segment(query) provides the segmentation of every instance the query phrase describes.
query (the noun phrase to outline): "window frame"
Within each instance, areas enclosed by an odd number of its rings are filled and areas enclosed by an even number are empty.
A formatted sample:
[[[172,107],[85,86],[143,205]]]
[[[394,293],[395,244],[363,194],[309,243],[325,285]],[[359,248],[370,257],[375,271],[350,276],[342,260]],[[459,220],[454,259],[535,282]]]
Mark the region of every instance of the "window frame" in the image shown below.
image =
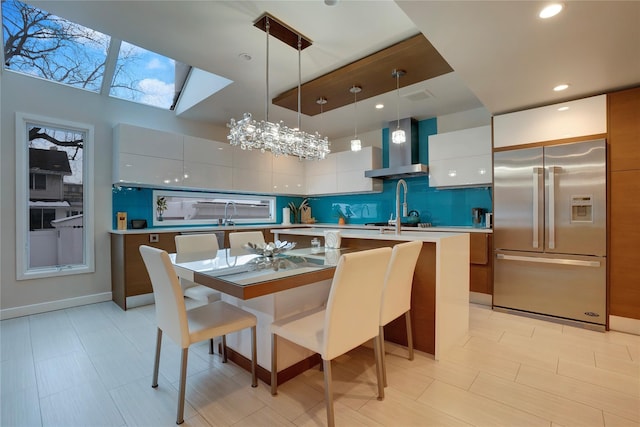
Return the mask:
[[[175,197],[201,199],[211,200],[216,199],[220,199],[232,201],[254,200],[261,200],[268,201],[269,205],[269,217],[265,218],[249,218],[241,219],[234,216],[231,219],[234,224],[276,223],[276,213],[277,197],[273,196],[259,195],[248,195],[221,193],[208,193],[184,191],[156,190],[152,190],[152,207],[153,227],[168,226],[197,225],[211,225],[216,223],[216,219],[198,219],[158,220],[158,215],[156,209],[156,200],[160,197]]]
[[[93,125],[26,113],[16,112],[15,124],[16,136],[16,280],[22,280],[90,273],[95,272],[95,265],[94,190],[94,129]],[[29,148],[27,127],[30,123],[49,127],[74,130],[85,134],[85,140],[83,146],[83,174],[82,178],[83,190],[83,246],[84,262],[80,264],[29,268],[29,256],[30,252],[29,241],[30,222],[29,189],[30,172],[29,167]]]

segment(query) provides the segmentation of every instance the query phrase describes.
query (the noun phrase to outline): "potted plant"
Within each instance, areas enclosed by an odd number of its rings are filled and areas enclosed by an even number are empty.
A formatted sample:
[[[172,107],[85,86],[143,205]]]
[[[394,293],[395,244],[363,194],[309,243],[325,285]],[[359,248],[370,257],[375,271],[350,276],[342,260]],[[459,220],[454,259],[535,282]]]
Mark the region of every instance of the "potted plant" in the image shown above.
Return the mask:
[[[156,200],[156,209],[158,216],[158,220],[161,221],[163,220],[163,214],[167,207],[166,197],[162,196],[163,197],[158,197]]]
[[[340,205],[338,204],[334,204],[333,207],[334,214],[338,219],[338,224],[343,226],[346,222],[346,218],[347,218]]]
[[[301,215],[303,208],[307,207],[308,205],[308,199],[304,198],[298,207],[293,202],[289,202],[288,206],[289,206],[290,210],[294,217],[294,223],[301,223]]]

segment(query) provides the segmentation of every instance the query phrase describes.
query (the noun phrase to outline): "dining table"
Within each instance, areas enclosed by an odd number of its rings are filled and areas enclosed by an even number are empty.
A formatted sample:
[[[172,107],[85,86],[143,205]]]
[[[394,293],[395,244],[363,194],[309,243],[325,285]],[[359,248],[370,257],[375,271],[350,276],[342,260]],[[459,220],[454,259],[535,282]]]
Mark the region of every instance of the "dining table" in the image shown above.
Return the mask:
[[[263,256],[240,249],[221,248],[213,258],[210,254],[190,254],[182,257],[174,253],[169,255],[178,277],[206,286],[221,292],[222,300],[235,305],[256,315],[257,319],[257,369],[258,379],[270,384],[271,350],[271,339],[270,326],[272,322],[310,310],[323,309],[327,300],[336,266],[342,254],[357,250],[348,248],[332,249],[321,247],[296,247],[273,256]],[[278,382],[284,382],[320,362],[318,355],[294,344],[278,338]],[[228,359],[246,369],[250,369],[250,335],[246,330],[226,335]]]
[[[243,249],[234,249],[226,248],[218,250],[216,257],[212,258],[209,254],[191,254],[179,256],[174,253],[169,255],[178,277],[206,286],[242,300],[246,300],[302,286],[332,278],[340,255],[354,249],[330,249],[322,247],[309,247],[295,248],[273,256],[264,256],[247,252]]]

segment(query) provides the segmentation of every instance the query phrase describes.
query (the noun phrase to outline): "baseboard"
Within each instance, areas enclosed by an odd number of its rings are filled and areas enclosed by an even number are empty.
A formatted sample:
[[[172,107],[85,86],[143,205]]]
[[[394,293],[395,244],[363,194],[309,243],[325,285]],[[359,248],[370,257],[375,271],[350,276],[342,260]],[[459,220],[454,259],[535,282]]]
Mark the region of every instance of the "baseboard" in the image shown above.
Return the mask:
[[[636,335],[640,335],[640,319],[635,319],[622,317],[611,315],[609,317],[609,329],[612,330],[628,333]]]
[[[474,303],[491,307],[492,305],[492,295],[483,293],[475,292],[471,291],[469,297],[469,302]]]
[[[47,312],[95,303],[109,301],[112,299],[112,292],[105,292],[103,293],[90,295],[47,302],[23,306],[4,309],[0,310],[0,320],[8,319]]]
[[[134,296],[126,297],[126,308],[129,309],[136,307],[153,304],[155,303],[155,301],[153,293],[143,294]]]

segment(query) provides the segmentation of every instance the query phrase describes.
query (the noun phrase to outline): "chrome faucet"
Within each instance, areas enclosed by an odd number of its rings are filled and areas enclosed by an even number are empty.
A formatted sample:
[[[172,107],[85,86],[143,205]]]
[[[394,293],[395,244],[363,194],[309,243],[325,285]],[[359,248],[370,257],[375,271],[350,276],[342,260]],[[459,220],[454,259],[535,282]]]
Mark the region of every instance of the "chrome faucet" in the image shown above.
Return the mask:
[[[237,214],[237,211],[235,202],[230,200],[225,203],[224,216],[224,225],[234,225],[233,221],[231,219],[233,216]],[[229,204],[233,204],[233,214],[229,216],[228,216],[227,212]]]
[[[397,182],[396,193],[396,211],[395,230],[396,234],[401,234],[401,217],[403,216],[407,216],[407,185],[405,180],[401,179]],[[402,203],[402,216],[400,211],[400,188],[401,184],[404,188],[404,202]]]

